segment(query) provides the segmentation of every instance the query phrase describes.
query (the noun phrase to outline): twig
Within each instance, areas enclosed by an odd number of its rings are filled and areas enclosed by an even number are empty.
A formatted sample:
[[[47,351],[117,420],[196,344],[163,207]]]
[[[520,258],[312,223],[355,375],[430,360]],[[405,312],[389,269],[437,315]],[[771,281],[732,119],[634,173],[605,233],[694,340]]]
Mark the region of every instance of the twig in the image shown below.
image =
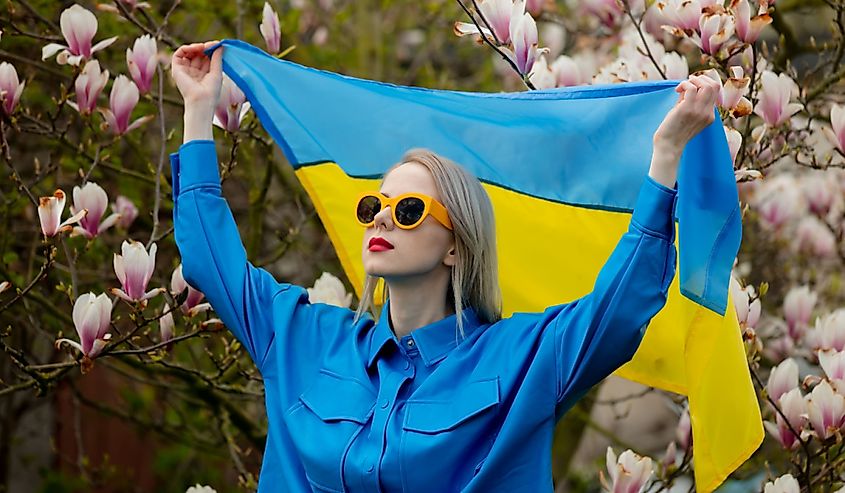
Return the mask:
[[[760,388],[765,394],[767,400],[784,422],[799,442],[806,456],[805,467],[802,472],[806,482],[805,484],[809,487],[811,479],[810,470],[810,461],[812,454],[809,448],[809,444],[801,438],[801,436],[777,404],[765,390],[765,386],[759,376],[751,365],[748,365],[749,370],[754,380]]]
[[[0,308],[0,313],[4,312],[7,309],[28,293],[39,281],[45,277],[53,261],[52,254],[52,247],[48,245],[46,248],[47,250],[47,258],[38,273],[29,284],[14,297],[1,307]]]
[[[496,44],[492,43],[484,33],[474,16],[462,0],[457,0],[457,1],[461,7],[470,18],[479,31],[482,40],[486,43],[500,55],[514,70],[529,89],[536,90],[536,88],[525,75],[522,74],[514,61],[503,52],[499,48]],[[477,5],[476,0],[472,0],[473,4],[479,16],[484,20],[484,17]],[[495,40],[495,34],[491,29],[490,31],[493,35]],[[485,19],[485,23],[488,27],[489,25]]]
[[[645,49],[647,55],[662,78],[666,81],[667,76],[659,64],[654,57],[649,46],[641,27],[642,19],[638,20],[635,18],[629,4],[629,0],[622,0],[626,14],[634,25],[637,31]]]
[[[90,176],[94,169],[97,165],[99,163],[102,146],[98,145],[96,149],[94,158],[92,163],[89,169],[83,178],[82,184],[84,185],[89,180]]]
[[[60,234],[59,237],[68,262],[68,268],[70,272],[71,276],[71,298],[75,300],[78,295],[78,279],[77,272],[75,267],[75,263],[76,259],[71,257],[70,250],[63,234]]]
[[[10,147],[6,138],[6,122],[0,118],[0,151],[4,160],[12,171],[12,179],[17,185],[18,189],[23,190],[26,194],[32,204],[37,208],[39,204],[38,200],[33,195],[21,178],[17,170],[12,162]]]
[[[152,214],[153,218],[153,224],[149,242],[146,246],[148,249],[156,236],[159,225],[159,211],[161,199],[161,188],[162,170],[166,155],[166,146],[167,140],[165,118],[163,104],[163,95],[164,89],[163,84],[164,74],[159,63],[157,64],[158,82],[158,104],[160,127],[160,141],[159,159],[155,179],[155,183],[154,202]]]

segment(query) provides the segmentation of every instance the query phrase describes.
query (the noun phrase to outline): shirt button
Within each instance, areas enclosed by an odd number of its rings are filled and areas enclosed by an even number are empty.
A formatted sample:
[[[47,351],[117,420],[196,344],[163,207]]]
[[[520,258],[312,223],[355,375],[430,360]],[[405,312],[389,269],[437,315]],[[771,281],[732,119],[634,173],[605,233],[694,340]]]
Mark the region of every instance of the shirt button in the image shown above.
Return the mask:
[[[414,340],[413,339],[409,339],[407,342],[407,346],[409,347],[413,347],[415,344]]]
[[[411,364],[409,361],[405,361],[404,369],[407,370],[410,368]]]
[[[387,399],[386,399],[381,403],[381,407],[383,408],[387,408],[389,404],[389,400]]]

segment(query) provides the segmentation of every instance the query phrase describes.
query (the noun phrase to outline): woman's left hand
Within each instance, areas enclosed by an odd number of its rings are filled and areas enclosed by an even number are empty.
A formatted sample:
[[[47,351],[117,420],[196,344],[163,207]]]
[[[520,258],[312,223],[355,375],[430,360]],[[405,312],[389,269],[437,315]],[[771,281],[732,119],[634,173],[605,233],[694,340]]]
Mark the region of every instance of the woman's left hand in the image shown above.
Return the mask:
[[[714,106],[719,95],[720,87],[718,82],[705,75],[693,75],[678,85],[675,90],[680,94],[677,103],[667,114],[654,135],[655,143],[661,142],[666,145],[673,145],[683,149],[689,141],[703,129],[714,121]]]
[[[714,106],[719,95],[720,87],[718,82],[705,75],[693,75],[676,87],[676,92],[680,93],[677,103],[667,114],[653,136],[653,156],[649,175],[662,184],[672,187],[675,182],[681,155],[687,143],[702,130],[713,122],[715,118]]]

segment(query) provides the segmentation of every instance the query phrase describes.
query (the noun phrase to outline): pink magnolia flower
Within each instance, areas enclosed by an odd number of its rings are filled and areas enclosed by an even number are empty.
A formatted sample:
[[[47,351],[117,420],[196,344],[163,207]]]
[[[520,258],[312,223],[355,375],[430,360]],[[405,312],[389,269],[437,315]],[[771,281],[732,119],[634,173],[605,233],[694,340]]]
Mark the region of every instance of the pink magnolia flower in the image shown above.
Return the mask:
[[[702,73],[720,84],[720,92],[716,102],[720,107],[729,112],[736,118],[750,114],[751,110],[751,102],[743,96],[750,84],[750,77],[744,77],[744,72],[741,66],[734,66],[730,68],[731,76],[723,85],[719,72],[715,69],[708,69]]]
[[[15,67],[11,64],[3,61],[0,65],[0,101],[2,110],[5,114],[10,116],[14,111],[18,103],[26,82],[20,82]]]
[[[807,414],[811,425],[816,435],[822,440],[831,436],[841,428],[845,419],[845,397],[836,393],[826,380],[822,380],[806,398],[807,404]]]
[[[781,396],[777,402],[781,411],[788,419],[784,420],[780,413],[775,413],[776,419],[775,423],[765,421],[764,425],[771,435],[776,438],[785,449],[790,450],[797,446],[799,442],[798,438],[806,425],[807,404],[798,387],[795,387],[788,392]]]
[[[589,15],[596,16],[603,26],[611,27],[615,26],[622,17],[624,12],[619,3],[615,0],[584,0],[579,3],[583,10]]]
[[[605,489],[613,493],[641,493],[653,473],[653,465],[650,457],[641,457],[630,450],[625,450],[618,458],[611,447],[608,447],[606,455],[606,465],[610,480],[610,485],[601,474],[601,481]]]
[[[482,42],[480,37],[483,33],[494,44],[497,39],[500,45],[507,45],[511,42],[510,29],[511,18],[521,15],[524,10],[524,0],[512,1],[514,0],[481,0],[479,7],[481,15],[477,18],[478,24],[481,28],[481,33],[474,23],[456,22],[454,26],[454,31],[457,36],[474,35],[478,36],[478,42]],[[492,29],[492,33],[486,26],[481,16],[488,22]]]
[[[526,10],[533,16],[537,16],[541,14],[544,9],[546,5],[546,0],[526,0]]]
[[[768,126],[778,126],[790,119],[796,113],[803,108],[799,103],[790,103],[791,96],[796,83],[788,76],[782,73],[778,75],[771,71],[767,70],[761,74],[761,89],[758,102],[753,112],[761,117]]]
[[[795,233],[794,240],[795,247],[799,250],[822,258],[828,258],[836,255],[837,247],[836,237],[816,216],[805,216],[799,222]]]
[[[809,206],[810,211],[820,217],[826,216],[836,200],[836,195],[840,193],[838,185],[832,183],[824,177],[819,175],[811,175],[803,180],[802,185],[802,189]]]
[[[835,382],[845,380],[845,351],[824,350],[817,352],[820,365],[828,379]],[[839,383],[836,388],[841,388],[841,383]]]
[[[676,52],[666,52],[660,59],[659,63],[660,63],[667,78],[672,79],[686,79],[689,75],[689,64],[683,56]]]
[[[147,292],[146,290],[155,268],[155,257],[158,246],[153,242],[148,253],[142,243],[133,240],[123,241],[121,248],[122,255],[113,254],[114,271],[123,288],[111,288],[111,293],[129,302],[143,302],[164,291],[164,288],[156,288]]]
[[[79,222],[80,226],[74,227],[72,236],[82,235],[89,239],[93,238],[113,225],[119,218],[119,214],[112,214],[101,222],[102,217],[106,209],[108,202],[108,198],[106,192],[97,184],[93,182],[87,182],[83,187],[75,186],[73,190],[73,203],[70,208],[72,214],[76,215],[78,211],[87,210],[87,214]]]
[[[42,61],[58,53],[57,62],[61,64],[79,65],[80,61],[90,59],[93,53],[108,47],[116,40],[117,36],[103,40],[92,47],[92,42],[98,27],[98,23],[95,15],[80,5],[76,4],[63,11],[60,17],[60,24],[62,33],[67,43],[67,46],[56,43],[50,43],[42,48]]]
[[[8,281],[2,281],[4,282],[0,282],[0,293],[2,293],[9,289],[11,287],[11,283]]]
[[[352,293],[348,293],[340,279],[328,272],[323,272],[320,277],[316,280],[313,287],[307,289],[309,300],[312,303],[324,303],[347,308],[351,305],[352,297]]]
[[[799,386],[799,369],[795,360],[789,357],[771,370],[766,388],[768,395],[776,402],[785,394]]]
[[[259,29],[265,41],[269,52],[274,54],[279,52],[280,48],[280,26],[278,16],[268,2],[265,1],[262,14],[262,20]]]
[[[556,85],[556,78],[554,73],[547,63],[545,55],[543,55],[538,58],[530,75],[529,79],[537,89],[543,89],[554,88]]]
[[[39,202],[38,210],[41,228],[43,233],[46,237],[51,237],[60,232],[69,231],[73,229],[72,225],[78,221],[86,215],[88,211],[84,209],[80,210],[65,221],[61,223],[61,218],[65,205],[66,198],[65,194],[61,189],[57,189],[52,196],[40,197]]]
[[[83,115],[89,115],[97,108],[97,99],[109,80],[109,74],[108,70],[101,71],[100,65],[97,60],[92,60],[85,64],[84,68],[75,81],[76,103],[68,101],[68,105],[72,107]]]
[[[798,287],[794,287],[788,291],[784,299],[783,306],[784,316],[788,325],[789,335],[795,340],[799,340],[801,335],[807,327],[813,310],[817,300],[817,294],[811,291],[809,287],[805,285]]]
[[[809,336],[809,346],[815,350],[826,350],[841,351],[845,350],[845,309],[839,309],[820,317],[816,318],[814,330],[810,331]]]
[[[845,106],[837,104],[832,104],[830,112],[830,119],[832,129],[824,126],[823,131],[832,144],[841,152],[845,152]]]
[[[243,92],[237,87],[231,79],[224,75],[223,78],[220,97],[215,112],[213,123],[223,129],[229,132],[236,132],[239,128],[240,124],[250,107]]]
[[[792,195],[786,195],[780,196],[773,194],[760,202],[758,206],[758,211],[764,221],[776,229],[782,226],[795,215],[795,202]]]
[[[702,9],[715,4],[717,0],[663,0],[657,2],[657,7],[671,25],[682,30],[689,31],[694,31],[698,29],[700,25],[699,21],[702,16]]]
[[[171,278],[171,294],[175,297],[179,296],[186,288],[188,291],[187,297],[181,306],[182,312],[192,316],[211,307],[198,308],[201,306],[200,302],[204,298],[204,294],[200,291],[189,285],[185,280],[182,273],[182,265],[181,262],[173,272]],[[207,303],[201,305],[208,305]]]
[[[767,482],[764,488],[764,493],[800,493],[800,488],[796,479],[791,474],[787,474],[778,478],[773,482]]]
[[[580,67],[573,58],[565,55],[561,55],[551,64],[551,69],[555,77],[556,86],[560,87],[575,86],[584,83]]]
[[[511,18],[509,31],[513,47],[513,51],[507,53],[515,63],[520,73],[527,76],[531,71],[536,60],[539,55],[548,52],[546,48],[538,49],[538,33],[535,20],[526,11]],[[524,0],[517,0],[515,4],[521,4],[524,9]]]
[[[693,41],[696,42],[703,52],[716,56],[723,45],[730,39],[734,32],[734,21],[732,16],[720,9],[715,9],[711,11],[707,11],[699,18],[699,26],[700,36],[697,40],[693,35]]]
[[[111,206],[113,212],[119,215],[118,225],[127,230],[138,216],[138,210],[132,201],[123,195],[119,195]]]
[[[159,320],[159,324],[161,339],[162,342],[170,341],[173,337],[174,329],[174,321],[171,308],[168,303],[165,302],[161,312],[162,314]]]
[[[722,107],[730,112],[735,119],[750,114],[752,110],[751,102],[744,96],[750,84],[750,77],[744,76],[744,69],[740,66],[730,66],[731,75],[725,83],[722,88],[719,99]]]
[[[87,358],[95,358],[106,345],[111,336],[108,332],[110,325],[111,318],[112,302],[105,293],[96,296],[90,292],[79,296],[74,304],[72,316],[75,327],[79,337],[79,342],[63,338],[56,341],[57,348],[63,344],[67,344],[77,349]]]
[[[751,18],[751,9],[748,0],[731,0],[730,7],[735,19],[737,37],[744,42],[750,44],[756,41],[764,27],[772,22],[772,19],[767,12],[767,8],[765,2],[760,2],[760,7],[757,15]]]
[[[152,80],[156,72],[158,60],[158,54],[156,40],[148,34],[146,34],[136,39],[132,48],[127,48],[126,55],[128,70],[140,93],[145,95],[150,89]]]
[[[737,155],[742,143],[742,136],[740,132],[733,128],[723,125],[727,140],[732,160],[735,164]]]
[[[756,296],[754,288],[750,285],[742,287],[734,277],[730,278],[730,290],[736,311],[738,320],[742,327],[756,327],[760,317],[761,311],[761,305],[759,300]]]
[[[130,124],[129,121],[132,111],[137,104],[139,99],[139,93],[138,88],[133,81],[124,75],[119,75],[114,81],[110,95],[110,109],[99,109],[105,120],[105,126],[114,134],[119,136],[137,128],[147,121],[153,118],[153,115],[148,115],[138,118]]]

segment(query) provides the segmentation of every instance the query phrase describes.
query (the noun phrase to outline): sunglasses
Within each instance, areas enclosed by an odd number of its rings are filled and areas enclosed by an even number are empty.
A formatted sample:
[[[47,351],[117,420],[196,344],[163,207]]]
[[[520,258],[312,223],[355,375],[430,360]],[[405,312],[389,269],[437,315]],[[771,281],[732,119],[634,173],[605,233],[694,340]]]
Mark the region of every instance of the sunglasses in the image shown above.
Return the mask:
[[[393,221],[400,229],[412,229],[420,225],[429,214],[448,229],[452,231],[452,226],[446,207],[430,196],[420,193],[408,193],[392,197],[387,197],[378,192],[369,192],[361,195],[356,205],[356,220],[363,226],[367,227],[373,224],[375,216],[385,207],[390,207]]]

